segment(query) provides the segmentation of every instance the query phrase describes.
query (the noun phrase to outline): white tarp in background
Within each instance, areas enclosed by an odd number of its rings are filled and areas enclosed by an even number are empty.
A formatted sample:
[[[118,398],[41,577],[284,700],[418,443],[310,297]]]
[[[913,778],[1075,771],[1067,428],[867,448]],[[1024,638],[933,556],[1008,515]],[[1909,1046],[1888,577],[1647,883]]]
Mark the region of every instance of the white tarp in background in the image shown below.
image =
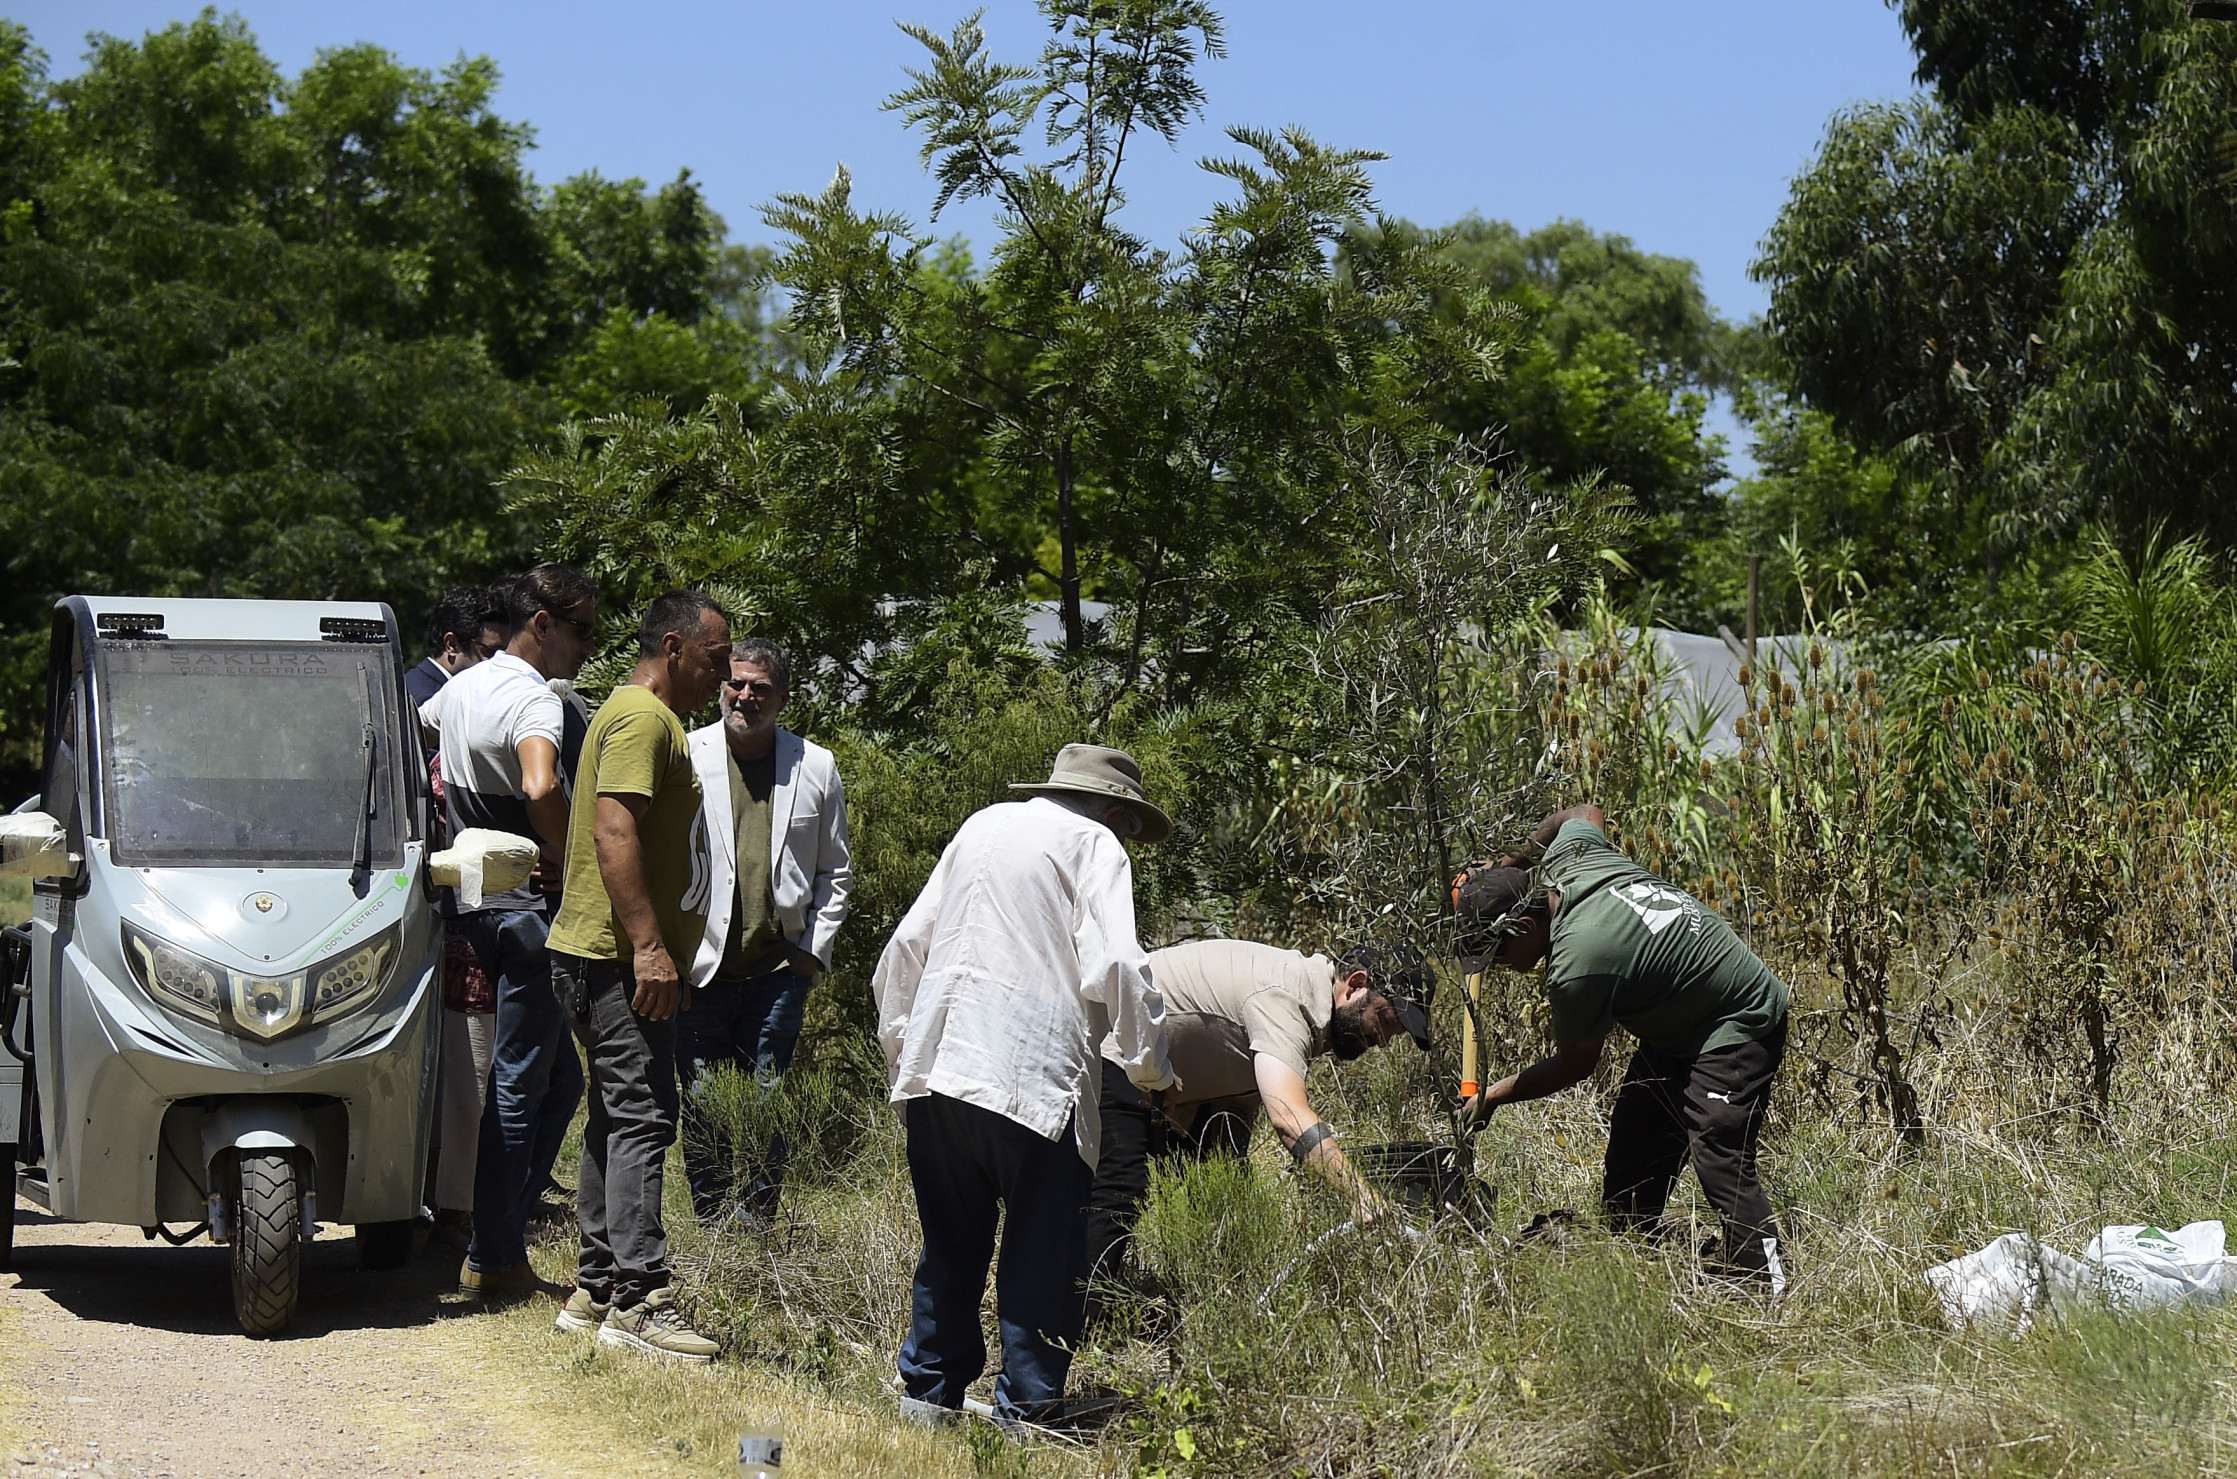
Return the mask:
[[[1978,1251],[1928,1270],[1926,1277],[1952,1325],[2010,1324],[2017,1334],[2045,1310],[2057,1314],[2080,1308],[2132,1311],[2195,1300],[2218,1301],[2237,1291],[2237,1261],[2226,1256],[2224,1225],[2218,1220],[2194,1222],[2172,1232],[2150,1225],[2106,1226],[2077,1258],[2048,1247],[2025,1233],[2006,1234]]]

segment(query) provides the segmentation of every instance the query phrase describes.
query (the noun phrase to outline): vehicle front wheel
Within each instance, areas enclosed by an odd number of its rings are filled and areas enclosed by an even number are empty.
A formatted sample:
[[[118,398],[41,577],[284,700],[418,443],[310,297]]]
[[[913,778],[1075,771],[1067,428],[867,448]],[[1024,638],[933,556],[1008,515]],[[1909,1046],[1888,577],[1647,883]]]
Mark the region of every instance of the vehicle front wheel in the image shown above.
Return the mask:
[[[404,1266],[410,1259],[416,1225],[414,1220],[402,1220],[355,1225],[359,1266],[366,1270],[389,1270]]]
[[[232,1283],[237,1319],[246,1333],[260,1337],[277,1334],[290,1323],[297,1307],[301,1266],[301,1202],[298,1167],[287,1154],[279,1152],[242,1153],[238,1165],[238,1193],[232,1249]]]

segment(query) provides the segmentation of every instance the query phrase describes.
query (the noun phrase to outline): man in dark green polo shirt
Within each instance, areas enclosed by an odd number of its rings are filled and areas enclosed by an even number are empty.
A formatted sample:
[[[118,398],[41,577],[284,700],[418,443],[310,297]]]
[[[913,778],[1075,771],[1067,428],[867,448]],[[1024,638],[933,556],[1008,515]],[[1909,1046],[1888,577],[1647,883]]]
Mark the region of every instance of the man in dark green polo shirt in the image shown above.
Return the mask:
[[[1773,1211],[1756,1175],[1756,1150],[1772,1083],[1784,1055],[1788,989],[1713,910],[1637,865],[1608,841],[1600,809],[1587,803],[1546,817],[1523,849],[1494,863],[1474,866],[1453,883],[1454,903],[1483,962],[1529,971],[1542,962],[1556,1048],[1550,1056],[1489,1086],[1462,1107],[1478,1123],[1502,1103],[1527,1102],[1567,1089],[1592,1074],[1611,1030],[1622,1025],[1639,1043],[1616,1097],[1604,1170],[1603,1205],[1617,1230],[1652,1230],[1659,1224],[1671,1187],[1689,1159],[1725,1230],[1718,1271],[1766,1281],[1774,1294],[1784,1291],[1784,1274]],[[1528,864],[1542,856],[1541,886],[1533,884]]]

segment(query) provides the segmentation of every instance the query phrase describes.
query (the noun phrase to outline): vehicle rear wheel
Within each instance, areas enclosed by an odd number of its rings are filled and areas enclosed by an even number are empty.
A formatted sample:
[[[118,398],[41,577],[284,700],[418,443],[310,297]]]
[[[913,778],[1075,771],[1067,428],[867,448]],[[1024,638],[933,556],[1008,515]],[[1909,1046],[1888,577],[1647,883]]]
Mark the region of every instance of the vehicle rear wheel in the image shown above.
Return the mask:
[[[297,1305],[301,1265],[301,1202],[297,1166],[282,1152],[244,1152],[238,1162],[239,1183],[232,1248],[232,1284],[237,1318],[244,1331],[253,1336],[270,1336],[283,1330],[291,1321]]]
[[[401,1267],[409,1261],[416,1224],[412,1219],[355,1225],[359,1267],[368,1270],[387,1270]]]
[[[13,1266],[13,1241],[15,1225],[17,1147],[14,1143],[0,1142],[0,1271],[12,1270]]]

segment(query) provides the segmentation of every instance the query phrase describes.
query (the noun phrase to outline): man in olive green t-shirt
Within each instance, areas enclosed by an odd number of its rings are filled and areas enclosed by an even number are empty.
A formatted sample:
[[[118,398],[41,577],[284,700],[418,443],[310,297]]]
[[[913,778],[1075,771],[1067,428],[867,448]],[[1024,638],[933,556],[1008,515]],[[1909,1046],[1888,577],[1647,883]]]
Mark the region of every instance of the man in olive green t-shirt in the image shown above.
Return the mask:
[[[674,1018],[689,996],[683,976],[705,923],[707,873],[700,829],[701,793],[679,717],[710,702],[727,668],[730,634],[725,614],[704,594],[681,590],[654,600],[640,625],[638,665],[602,706],[585,737],[570,809],[565,892],[550,938],[553,986],[585,1051],[590,1089],[577,1199],[581,1232],[577,1285],[555,1322],[560,1330],[596,1330],[598,1343],[695,1362],[712,1359],[716,1344],[690,1328],[673,1305],[661,1204],[666,1151],[676,1138],[678,1113]]]
[[[1588,804],[1546,817],[1522,852],[1471,869],[1453,883],[1454,904],[1487,960],[1523,971],[1542,962],[1556,1048],[1552,1055],[1488,1087],[1462,1107],[1478,1123],[1498,1106],[1546,1097],[1586,1079],[1598,1064],[1606,1037],[1619,1025],[1639,1040],[1612,1109],[1602,1199],[1613,1226],[1648,1231],[1658,1224],[1674,1182],[1689,1159],[1725,1226],[1721,1270],[1766,1281],[1775,1295],[1785,1287],[1775,1219],[1756,1174],[1756,1153],[1770,1088],[1784,1055],[1788,988],[1713,910],[1634,863],[1607,839],[1600,809]],[[1542,887],[1534,887],[1526,864],[1542,854]]]

